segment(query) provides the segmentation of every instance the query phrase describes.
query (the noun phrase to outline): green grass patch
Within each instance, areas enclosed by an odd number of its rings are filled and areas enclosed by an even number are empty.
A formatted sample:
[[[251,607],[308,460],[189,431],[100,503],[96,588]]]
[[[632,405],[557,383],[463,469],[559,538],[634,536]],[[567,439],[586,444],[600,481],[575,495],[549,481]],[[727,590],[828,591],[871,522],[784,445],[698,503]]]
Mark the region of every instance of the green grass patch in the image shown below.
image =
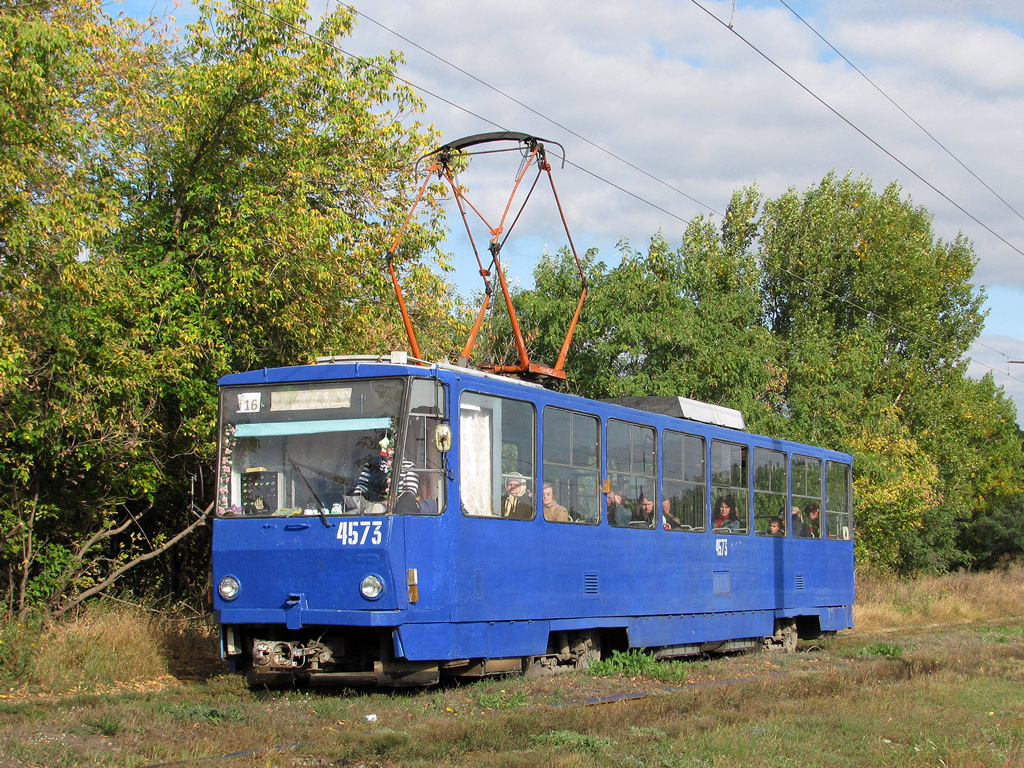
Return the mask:
[[[860,654],[862,656],[893,658],[898,658],[903,656],[904,650],[902,646],[882,643],[878,643],[861,649]]]
[[[175,719],[191,722],[203,722],[218,725],[226,723],[236,723],[243,722],[249,719],[247,715],[241,707],[230,705],[216,706],[195,702],[185,702],[167,707],[164,711]]]
[[[487,709],[512,709],[527,706],[528,702],[528,698],[525,690],[508,690],[503,689],[496,691],[479,693],[476,698],[476,703],[481,707]]]
[[[120,733],[123,729],[123,724],[121,719],[117,714],[106,712],[95,718],[85,720],[83,724],[92,732],[107,737],[113,737]]]
[[[617,742],[613,739],[600,737],[569,730],[554,730],[533,737],[534,743],[543,746],[553,747],[557,749],[565,749],[577,752],[597,752],[607,747],[614,746]]]
[[[659,661],[642,649],[632,649],[625,652],[615,651],[607,658],[591,663],[587,668],[587,673],[596,677],[612,677],[619,676],[648,678],[669,682],[679,682],[687,680],[691,670],[691,663],[681,661]]]
[[[998,626],[996,627],[981,627],[978,631],[986,640],[997,643],[1006,643],[1024,637],[1024,627],[1012,627]]]

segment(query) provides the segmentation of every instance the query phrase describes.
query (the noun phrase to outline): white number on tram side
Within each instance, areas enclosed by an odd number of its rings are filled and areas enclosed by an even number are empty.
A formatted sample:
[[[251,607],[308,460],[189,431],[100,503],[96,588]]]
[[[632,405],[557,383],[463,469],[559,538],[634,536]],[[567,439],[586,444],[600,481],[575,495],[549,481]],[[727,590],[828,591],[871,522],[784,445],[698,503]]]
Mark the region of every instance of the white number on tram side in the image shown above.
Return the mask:
[[[339,521],[337,539],[344,545],[366,545],[368,537],[370,545],[379,545],[382,540],[382,521],[374,521],[361,520],[357,521]]]
[[[716,545],[716,553],[718,557],[723,557],[728,555],[728,539],[722,538],[717,538],[715,543]]]

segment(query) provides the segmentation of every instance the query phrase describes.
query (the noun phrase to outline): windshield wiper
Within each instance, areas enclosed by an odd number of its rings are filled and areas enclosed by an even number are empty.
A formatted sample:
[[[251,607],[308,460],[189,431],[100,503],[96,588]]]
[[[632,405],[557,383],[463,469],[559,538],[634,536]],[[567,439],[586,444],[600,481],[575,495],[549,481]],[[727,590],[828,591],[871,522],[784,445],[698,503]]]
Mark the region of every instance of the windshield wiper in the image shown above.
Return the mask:
[[[332,528],[326,513],[326,509],[316,493],[306,478],[300,467],[294,461],[289,459],[289,462],[296,471],[315,501],[322,521],[325,527]]]

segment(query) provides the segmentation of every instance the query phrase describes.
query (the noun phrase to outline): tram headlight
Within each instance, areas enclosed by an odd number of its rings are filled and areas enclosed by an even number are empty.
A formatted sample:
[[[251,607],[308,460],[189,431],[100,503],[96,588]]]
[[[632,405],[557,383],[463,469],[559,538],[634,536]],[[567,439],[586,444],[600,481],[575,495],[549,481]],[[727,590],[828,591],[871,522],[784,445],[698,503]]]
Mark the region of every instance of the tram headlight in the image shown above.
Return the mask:
[[[364,577],[360,584],[360,592],[365,599],[374,600],[380,597],[384,589],[382,580],[378,576],[370,574]]]
[[[239,592],[240,586],[240,582],[234,577],[229,575],[222,578],[218,585],[218,592],[224,600],[232,600],[236,598]]]

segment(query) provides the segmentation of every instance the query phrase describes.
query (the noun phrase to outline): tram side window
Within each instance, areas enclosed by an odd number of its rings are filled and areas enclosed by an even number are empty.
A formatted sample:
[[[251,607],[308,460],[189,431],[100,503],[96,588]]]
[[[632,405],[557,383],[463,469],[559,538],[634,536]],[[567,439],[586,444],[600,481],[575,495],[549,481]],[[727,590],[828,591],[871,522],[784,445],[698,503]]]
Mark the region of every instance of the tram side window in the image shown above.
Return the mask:
[[[445,391],[443,385],[433,380],[415,378],[412,383],[409,418],[403,461],[411,464],[417,480],[417,488],[413,502],[401,495],[395,512],[418,514],[441,514],[445,508],[444,494],[445,488],[444,456],[435,439],[437,426],[445,419]]]
[[[850,540],[852,533],[853,518],[852,509],[852,491],[851,470],[849,465],[827,460],[826,465],[826,527],[829,539],[840,540]]]
[[[672,530],[701,531],[706,530],[707,508],[707,483],[705,473],[705,440],[701,437],[669,431],[664,431],[662,445],[663,479],[662,494],[662,511],[664,528]]]
[[[608,520],[611,525],[622,527],[653,528],[657,520],[656,436],[654,428],[609,419],[607,429],[607,466],[608,486],[607,490]]]
[[[600,474],[598,462],[599,455],[600,423],[596,417],[547,406],[543,413],[543,481],[541,493],[542,510],[546,520],[553,522],[595,524],[600,521]]]
[[[463,511],[465,515],[523,520],[534,519],[537,505],[535,486],[536,429],[534,408],[531,403],[465,391],[460,400],[459,432],[460,488]]]
[[[820,538],[822,533],[821,522],[822,494],[822,461],[818,458],[795,455],[792,458],[792,506],[791,525],[794,537],[803,538]]]
[[[754,448],[754,524],[756,534],[760,536],[785,536],[787,528],[787,494],[788,486],[786,454],[782,452],[760,448]]]
[[[715,533],[744,534],[749,533],[749,471],[747,446],[713,439],[711,449],[712,519],[712,527]]]

